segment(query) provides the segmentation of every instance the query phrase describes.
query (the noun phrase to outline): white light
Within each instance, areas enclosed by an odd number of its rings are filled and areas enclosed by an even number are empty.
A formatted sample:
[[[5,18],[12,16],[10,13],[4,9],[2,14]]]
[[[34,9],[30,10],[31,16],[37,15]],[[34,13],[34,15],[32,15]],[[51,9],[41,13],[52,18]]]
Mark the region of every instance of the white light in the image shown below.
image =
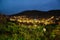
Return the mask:
[[[46,30],[46,28],[43,28],[44,33]]]

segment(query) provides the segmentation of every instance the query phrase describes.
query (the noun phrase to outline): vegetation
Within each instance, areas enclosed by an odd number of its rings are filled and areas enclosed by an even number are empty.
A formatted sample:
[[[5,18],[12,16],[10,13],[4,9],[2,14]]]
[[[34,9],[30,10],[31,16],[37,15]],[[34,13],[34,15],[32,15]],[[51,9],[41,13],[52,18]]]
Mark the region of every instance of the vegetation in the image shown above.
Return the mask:
[[[29,25],[21,24],[19,25],[13,22],[7,22],[3,23],[0,23],[0,40],[60,40],[60,25],[53,24],[47,25],[39,25],[33,24],[35,25]]]

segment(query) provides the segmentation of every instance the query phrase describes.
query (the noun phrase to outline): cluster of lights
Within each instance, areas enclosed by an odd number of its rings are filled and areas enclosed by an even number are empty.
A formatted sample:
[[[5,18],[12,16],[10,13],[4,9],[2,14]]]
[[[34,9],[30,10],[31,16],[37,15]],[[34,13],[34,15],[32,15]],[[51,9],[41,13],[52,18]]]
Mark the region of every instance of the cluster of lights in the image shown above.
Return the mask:
[[[15,17],[14,15],[14,18],[10,18],[11,21],[16,21],[20,23],[22,22],[23,23],[33,23],[31,24],[37,23],[41,23],[45,24],[45,25],[54,23],[52,19],[54,19],[54,16],[51,17],[47,19],[44,18],[40,20],[38,19],[32,19],[28,18],[25,16],[21,16]]]

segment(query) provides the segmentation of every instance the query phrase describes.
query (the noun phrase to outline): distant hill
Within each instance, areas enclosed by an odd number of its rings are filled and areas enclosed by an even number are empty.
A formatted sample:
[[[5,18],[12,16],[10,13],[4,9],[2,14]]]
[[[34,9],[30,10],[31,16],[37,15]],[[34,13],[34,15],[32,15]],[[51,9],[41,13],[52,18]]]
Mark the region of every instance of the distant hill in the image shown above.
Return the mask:
[[[13,16],[22,15],[39,15],[43,13],[46,13],[41,11],[35,10],[28,10],[15,14],[13,14]]]
[[[47,12],[51,15],[57,16],[60,16],[60,10],[51,10]]]
[[[30,17],[31,16],[35,17],[38,16],[42,18],[42,17],[45,18],[53,16],[57,17],[60,16],[60,10],[55,10],[45,11],[33,10],[28,10],[18,13],[12,15],[8,15],[2,14],[0,12],[0,16],[20,16],[24,15]]]
[[[32,10],[26,10],[28,11],[24,11],[16,14],[10,15],[12,16],[16,16],[25,15],[29,17],[31,16],[35,16],[46,17],[56,16],[60,16],[60,10],[56,10],[44,11]]]

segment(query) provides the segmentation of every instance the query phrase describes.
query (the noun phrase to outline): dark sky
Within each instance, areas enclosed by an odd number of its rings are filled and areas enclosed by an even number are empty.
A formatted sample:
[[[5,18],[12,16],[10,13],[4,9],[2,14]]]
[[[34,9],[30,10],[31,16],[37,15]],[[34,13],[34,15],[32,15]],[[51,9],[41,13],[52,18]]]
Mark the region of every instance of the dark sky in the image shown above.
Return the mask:
[[[21,12],[25,10],[38,10],[45,11],[57,9],[60,9],[60,0],[0,0],[0,12],[2,12],[6,14],[11,14]]]

